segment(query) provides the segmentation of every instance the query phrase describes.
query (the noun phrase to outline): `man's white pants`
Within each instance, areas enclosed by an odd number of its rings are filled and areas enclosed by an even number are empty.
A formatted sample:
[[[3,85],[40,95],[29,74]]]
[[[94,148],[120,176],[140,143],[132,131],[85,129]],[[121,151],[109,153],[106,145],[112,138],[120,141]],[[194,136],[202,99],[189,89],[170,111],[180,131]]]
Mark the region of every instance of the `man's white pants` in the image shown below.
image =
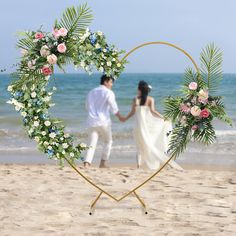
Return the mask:
[[[88,142],[89,148],[86,154],[85,161],[86,162],[91,163],[93,159],[97,143],[98,139],[99,135],[100,136],[103,142],[103,147],[101,159],[104,160],[108,160],[110,155],[112,144],[112,137],[111,126],[109,125],[105,125],[107,126],[91,127],[88,130]]]

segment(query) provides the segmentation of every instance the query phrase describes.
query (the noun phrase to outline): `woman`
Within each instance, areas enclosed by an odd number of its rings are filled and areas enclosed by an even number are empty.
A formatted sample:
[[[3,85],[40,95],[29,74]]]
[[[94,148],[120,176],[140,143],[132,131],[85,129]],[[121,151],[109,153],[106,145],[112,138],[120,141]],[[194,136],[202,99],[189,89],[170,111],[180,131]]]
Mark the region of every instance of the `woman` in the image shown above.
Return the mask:
[[[171,131],[172,127],[170,121],[164,121],[163,117],[160,113],[155,110],[154,99],[147,94],[151,91],[151,86],[144,81],[140,81],[138,85],[137,96],[133,100],[132,107],[130,113],[125,117],[124,117],[123,121],[127,120],[135,114],[135,123],[133,133],[136,144],[137,150],[137,164],[138,168],[145,163],[150,169],[158,169],[160,166],[160,162],[166,162],[169,157],[165,154],[168,148],[168,138],[167,133]],[[178,164],[173,161],[168,163],[173,167],[178,169],[182,169]]]

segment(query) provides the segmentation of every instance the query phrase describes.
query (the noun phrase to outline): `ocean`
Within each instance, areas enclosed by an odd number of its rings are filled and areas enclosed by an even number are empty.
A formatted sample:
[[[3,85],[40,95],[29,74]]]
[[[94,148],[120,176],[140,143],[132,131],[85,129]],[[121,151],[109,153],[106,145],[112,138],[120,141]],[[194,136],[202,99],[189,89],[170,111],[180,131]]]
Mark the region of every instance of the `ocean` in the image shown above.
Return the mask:
[[[55,74],[55,78],[51,78],[49,85],[58,87],[53,96],[53,102],[56,105],[49,110],[53,117],[61,118],[66,126],[66,131],[73,134],[78,139],[86,143],[87,138],[85,126],[86,115],[85,104],[85,99],[88,91],[100,84],[100,75],[96,74],[90,75],[77,73],[79,74]],[[7,91],[7,87],[12,79],[9,74],[0,74],[0,163],[49,163],[54,161],[47,160],[47,156],[39,152],[36,147],[36,142],[28,138],[22,124],[21,117],[14,109],[12,105],[5,103],[11,97]],[[156,109],[162,113],[163,109],[163,99],[169,95],[178,95],[182,84],[183,78],[183,74],[155,73],[127,73],[122,75],[119,79],[115,81],[113,88],[121,114],[125,115],[130,111],[132,100],[136,95],[138,82],[141,80],[147,81],[153,88],[150,94],[155,100]],[[221,165],[236,166],[236,127],[232,128],[219,121],[215,121],[214,124],[216,130],[217,138],[216,143],[206,147],[197,143],[191,143],[184,154],[179,157],[180,162],[191,164],[201,164],[223,166]],[[135,147],[132,135],[133,118],[124,123],[120,123],[116,117],[112,117],[113,127],[113,148],[111,156],[111,162],[120,162],[135,163]],[[224,74],[217,94],[223,96],[226,110],[235,123],[236,119],[236,74]],[[99,161],[99,155],[101,148],[101,144],[98,144],[98,149],[95,161]]]

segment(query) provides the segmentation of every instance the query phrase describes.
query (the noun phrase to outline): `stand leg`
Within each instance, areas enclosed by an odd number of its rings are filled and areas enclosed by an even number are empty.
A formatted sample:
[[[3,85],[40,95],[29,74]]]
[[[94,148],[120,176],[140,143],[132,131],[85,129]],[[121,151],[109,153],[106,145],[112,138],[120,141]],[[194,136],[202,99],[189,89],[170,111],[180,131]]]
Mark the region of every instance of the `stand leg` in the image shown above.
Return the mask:
[[[101,196],[103,192],[101,191],[100,193],[92,203],[90,209],[89,215],[92,215],[94,208],[95,205],[98,200]]]
[[[135,191],[133,192],[136,197],[143,207],[145,214],[148,214],[147,209],[146,211],[146,206],[142,199],[138,196],[138,195]]]

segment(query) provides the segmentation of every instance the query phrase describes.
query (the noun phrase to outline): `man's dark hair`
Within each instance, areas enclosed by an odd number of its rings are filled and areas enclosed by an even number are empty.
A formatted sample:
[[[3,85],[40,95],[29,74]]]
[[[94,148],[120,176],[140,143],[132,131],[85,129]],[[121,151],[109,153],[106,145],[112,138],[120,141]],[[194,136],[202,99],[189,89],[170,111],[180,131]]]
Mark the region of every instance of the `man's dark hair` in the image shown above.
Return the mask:
[[[114,78],[110,76],[104,75],[102,75],[101,78],[100,84],[103,85],[105,81],[109,82],[107,81],[112,80],[114,83]]]

